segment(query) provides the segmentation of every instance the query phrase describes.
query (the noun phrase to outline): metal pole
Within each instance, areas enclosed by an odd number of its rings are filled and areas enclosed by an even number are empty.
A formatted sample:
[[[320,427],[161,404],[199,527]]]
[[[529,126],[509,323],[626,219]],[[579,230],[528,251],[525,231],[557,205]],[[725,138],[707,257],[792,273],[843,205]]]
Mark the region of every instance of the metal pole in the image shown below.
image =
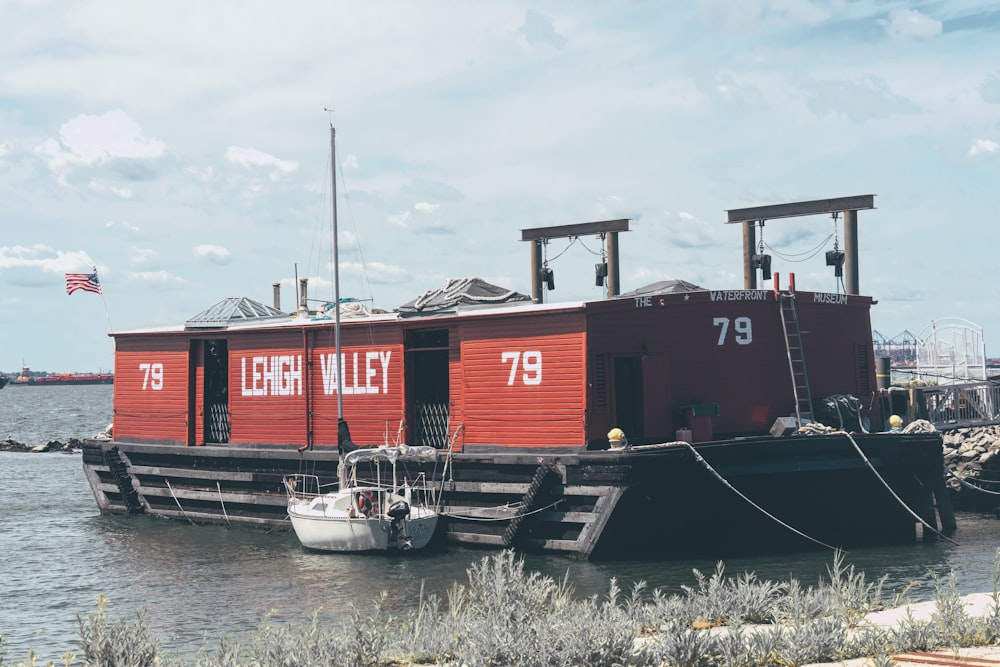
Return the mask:
[[[609,298],[620,294],[620,268],[619,257],[618,232],[608,232],[607,239],[608,275],[607,278],[607,294]]]
[[[337,402],[338,432],[339,432],[339,420],[343,418],[343,376],[340,329],[340,311],[339,256],[337,213],[337,198],[336,177],[337,167],[335,145],[335,129],[331,124],[330,129],[331,135],[332,199],[332,217],[333,253],[335,300],[335,346],[336,360]]]
[[[542,288],[540,275],[542,260],[542,240],[537,239],[532,241],[531,246],[531,273],[532,279],[531,286],[532,299],[534,304],[541,304],[543,300]]]
[[[755,238],[755,221],[743,221],[743,255],[744,277],[744,289],[749,290],[756,289],[757,285],[756,278],[756,272],[753,266],[752,256],[755,252],[756,239]]]
[[[846,210],[844,215],[845,289],[845,294],[856,295],[860,294],[859,287],[858,225],[858,210]]]

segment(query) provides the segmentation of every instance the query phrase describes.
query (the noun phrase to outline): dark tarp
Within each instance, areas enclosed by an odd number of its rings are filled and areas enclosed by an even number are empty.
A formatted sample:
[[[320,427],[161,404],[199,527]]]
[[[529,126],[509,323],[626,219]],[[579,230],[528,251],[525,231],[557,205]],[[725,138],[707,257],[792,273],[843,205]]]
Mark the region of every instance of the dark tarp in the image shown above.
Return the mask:
[[[402,317],[450,313],[465,307],[474,307],[493,306],[531,301],[530,297],[486,282],[479,278],[463,278],[461,279],[450,279],[444,286],[424,293],[415,299],[399,307],[398,312]]]
[[[619,295],[619,298],[632,298],[641,296],[700,291],[706,291],[706,289],[683,280],[666,280],[654,283]]]

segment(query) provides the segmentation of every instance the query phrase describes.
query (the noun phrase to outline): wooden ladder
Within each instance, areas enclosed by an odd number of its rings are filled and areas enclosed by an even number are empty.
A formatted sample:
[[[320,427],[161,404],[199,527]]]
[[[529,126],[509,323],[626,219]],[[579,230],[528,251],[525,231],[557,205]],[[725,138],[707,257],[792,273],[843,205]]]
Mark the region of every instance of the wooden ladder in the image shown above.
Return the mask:
[[[801,336],[795,304],[795,295],[791,293],[781,293],[780,298],[781,319],[783,328],[795,402],[796,418],[801,427],[803,420],[813,421],[812,402]]]

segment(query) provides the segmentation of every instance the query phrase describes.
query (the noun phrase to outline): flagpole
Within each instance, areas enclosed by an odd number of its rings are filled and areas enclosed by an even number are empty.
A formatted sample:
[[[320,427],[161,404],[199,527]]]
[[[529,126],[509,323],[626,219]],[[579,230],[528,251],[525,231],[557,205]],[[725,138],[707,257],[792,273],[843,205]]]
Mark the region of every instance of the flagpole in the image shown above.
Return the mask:
[[[103,290],[103,286],[98,277],[98,282],[100,286],[100,294],[105,311],[108,325],[108,333],[110,334],[113,330],[110,318],[110,314],[104,294]],[[93,272],[96,277],[98,274],[96,266],[93,266]]]
[[[105,309],[108,326],[108,333],[112,333],[113,329],[110,318],[110,316],[106,300],[103,293],[103,288],[102,290],[101,296],[102,298],[102,302],[104,305],[104,309]]]

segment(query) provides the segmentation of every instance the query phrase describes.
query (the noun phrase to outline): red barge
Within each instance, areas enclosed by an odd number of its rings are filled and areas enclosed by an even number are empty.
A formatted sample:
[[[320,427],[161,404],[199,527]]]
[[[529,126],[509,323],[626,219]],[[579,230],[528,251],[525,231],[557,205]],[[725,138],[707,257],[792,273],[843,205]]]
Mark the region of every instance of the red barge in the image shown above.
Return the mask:
[[[92,385],[96,384],[109,385],[114,383],[114,374],[101,372],[95,373],[59,373],[36,376],[32,376],[28,367],[24,365],[19,375],[10,381],[11,386],[43,386],[66,385]]]
[[[676,281],[617,296],[617,236],[628,220],[525,231],[524,241],[598,230],[609,246],[608,299],[573,303],[540,303],[545,267],[533,266],[533,300],[474,280],[456,281],[393,312],[342,318],[338,361],[333,321],[321,311],[309,313],[303,293],[295,315],[245,298],[224,300],[179,327],[116,332],[113,438],[87,440],[82,464],[102,513],[139,513],[191,521],[288,527],[283,477],[304,471],[335,482],[339,448],[348,431],[338,419],[336,377],[341,372],[343,413],[353,443],[430,445],[444,449],[442,540],[457,544],[553,551],[584,558],[705,556],[914,541],[921,522],[937,527],[935,500],[943,503],[942,441],[938,433],[883,433],[878,399],[869,310],[873,302],[869,296],[770,289],[708,290]],[[811,416],[816,397],[856,396],[861,409],[858,432],[803,435],[791,427]],[[607,433],[615,427],[626,431],[628,447],[609,450]]]

